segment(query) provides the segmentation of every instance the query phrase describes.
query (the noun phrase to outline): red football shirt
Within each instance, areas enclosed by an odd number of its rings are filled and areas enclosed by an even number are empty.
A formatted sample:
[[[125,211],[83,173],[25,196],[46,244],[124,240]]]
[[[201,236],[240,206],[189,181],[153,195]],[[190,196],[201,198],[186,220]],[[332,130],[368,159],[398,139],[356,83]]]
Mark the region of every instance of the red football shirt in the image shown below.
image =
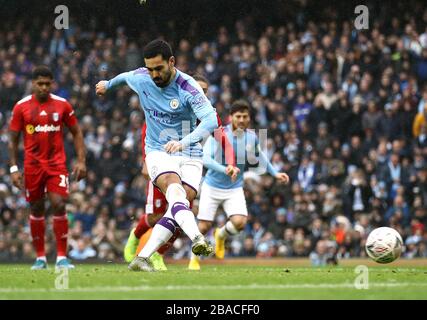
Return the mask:
[[[42,168],[46,170],[53,169],[66,169],[66,157],[64,149],[63,136],[63,123],[68,127],[76,126],[77,122],[72,106],[64,99],[55,95],[51,94],[46,102],[41,103],[32,95],[20,100],[14,107],[9,129],[13,131],[24,131],[24,147],[25,151],[24,158],[24,166],[27,173],[34,169]]]

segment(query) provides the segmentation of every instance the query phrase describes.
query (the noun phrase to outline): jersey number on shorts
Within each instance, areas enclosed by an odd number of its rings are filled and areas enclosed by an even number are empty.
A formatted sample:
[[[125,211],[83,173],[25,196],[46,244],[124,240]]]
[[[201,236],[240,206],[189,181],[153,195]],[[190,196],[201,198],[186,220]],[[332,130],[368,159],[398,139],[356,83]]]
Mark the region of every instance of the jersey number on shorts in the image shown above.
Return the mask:
[[[67,188],[68,191],[68,183],[69,185],[68,177],[65,175],[61,175],[59,176],[61,180],[59,184],[60,187],[64,187]]]

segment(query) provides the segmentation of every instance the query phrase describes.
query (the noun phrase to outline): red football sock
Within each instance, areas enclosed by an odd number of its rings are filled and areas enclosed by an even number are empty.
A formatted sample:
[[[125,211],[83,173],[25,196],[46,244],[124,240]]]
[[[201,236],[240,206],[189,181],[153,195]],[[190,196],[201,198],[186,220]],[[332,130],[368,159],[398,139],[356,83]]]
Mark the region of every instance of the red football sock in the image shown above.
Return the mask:
[[[139,239],[141,238],[143,234],[144,234],[152,227],[149,223],[148,220],[148,216],[147,214],[143,214],[140,219],[136,228],[134,232],[134,235]]]
[[[54,216],[53,219],[53,230],[56,238],[57,250],[57,256],[66,256],[67,250],[68,224],[68,220],[66,214],[59,216]]]
[[[42,217],[36,217],[32,215],[30,215],[30,227],[33,245],[37,255],[37,257],[42,257],[46,255],[45,252],[45,220],[44,216]]]
[[[179,237],[181,233],[180,228],[176,228],[174,233],[170,239],[169,239],[167,243],[160,247],[157,252],[162,255],[166,253],[173,245],[173,244],[178,237]]]

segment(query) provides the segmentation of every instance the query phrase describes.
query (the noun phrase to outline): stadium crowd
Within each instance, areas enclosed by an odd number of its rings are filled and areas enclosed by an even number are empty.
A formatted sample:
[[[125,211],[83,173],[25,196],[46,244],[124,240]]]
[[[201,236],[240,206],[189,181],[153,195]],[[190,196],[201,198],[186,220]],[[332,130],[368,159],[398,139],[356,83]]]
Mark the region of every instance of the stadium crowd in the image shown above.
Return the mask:
[[[335,263],[340,258],[365,256],[364,243],[370,231],[378,226],[391,226],[399,231],[405,242],[404,258],[427,257],[427,7],[417,2],[418,17],[398,10],[371,17],[369,29],[359,31],[354,28],[352,19],[336,20],[337,11],[329,10],[320,23],[304,18],[303,11],[297,13],[292,21],[260,28],[250,15],[236,20],[232,27],[219,26],[212,37],[197,37],[197,28],[193,25],[185,36],[174,33],[172,22],[167,33],[147,29],[136,37],[129,36],[126,28],[118,26],[112,33],[103,32],[96,20],[85,30],[72,20],[68,30],[56,30],[52,24],[35,21],[30,28],[25,20],[18,20],[0,30],[0,211],[0,261],[32,260],[34,256],[28,225],[28,206],[23,195],[10,184],[7,149],[10,113],[15,103],[30,92],[30,75],[34,65],[47,64],[54,70],[56,82],[54,93],[69,100],[74,107],[84,133],[87,150],[88,177],[83,182],[70,182],[71,193],[67,211],[70,223],[70,258],[76,260],[95,258],[110,261],[120,259],[130,229],[144,211],[146,182],[141,174],[141,128],[144,118],[137,96],[127,87],[120,88],[104,97],[96,97],[94,88],[95,82],[144,65],[140,49],[150,40],[160,35],[174,45],[177,67],[184,72],[204,74],[210,82],[209,97],[224,123],[228,123],[228,109],[235,99],[244,98],[252,104],[252,128],[268,128],[266,151],[276,170],[287,172],[291,178],[290,186],[276,185],[272,177],[251,172],[245,175],[245,193],[249,211],[249,222],[243,233],[227,241],[227,256],[278,257],[311,257],[313,264]],[[188,257],[191,245],[182,237],[169,254],[176,258]],[[66,149],[70,165],[73,160],[72,135],[66,134]],[[46,231],[48,257],[54,255],[52,231]],[[226,218],[220,211],[216,222],[221,226]]]

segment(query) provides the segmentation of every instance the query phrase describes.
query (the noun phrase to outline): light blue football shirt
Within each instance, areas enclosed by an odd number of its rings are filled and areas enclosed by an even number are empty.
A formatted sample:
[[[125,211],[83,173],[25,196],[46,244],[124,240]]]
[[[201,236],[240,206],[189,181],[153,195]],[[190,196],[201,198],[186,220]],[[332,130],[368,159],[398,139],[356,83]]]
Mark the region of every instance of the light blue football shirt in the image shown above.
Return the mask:
[[[241,170],[234,183],[229,176],[225,174],[226,165],[225,158],[225,154],[222,149],[222,147],[212,136],[208,138],[204,146],[204,151],[203,159],[204,165],[208,170],[205,176],[205,183],[215,188],[224,189],[231,189],[243,187],[243,173],[248,170],[249,165],[263,165],[273,177],[278,173],[274,168],[271,163],[265,155],[260,149],[259,141],[254,131],[250,130],[237,130],[234,135],[232,129],[231,124],[224,127],[224,131],[233,147],[235,156],[236,166]]]
[[[163,146],[170,140],[180,141],[184,145],[184,149],[181,155],[199,158],[203,156],[203,150],[200,142],[211,134],[218,125],[216,112],[209,101],[204,94],[199,84],[190,76],[176,69],[176,74],[174,78],[168,86],[164,88],[157,87],[151,78],[146,68],[140,68],[133,71],[123,73],[108,81],[107,90],[119,85],[126,84],[134,91],[138,94],[142,108],[144,112],[147,126],[146,137],[146,154],[155,151],[165,151]],[[196,124],[197,118],[201,121],[199,125]]]

